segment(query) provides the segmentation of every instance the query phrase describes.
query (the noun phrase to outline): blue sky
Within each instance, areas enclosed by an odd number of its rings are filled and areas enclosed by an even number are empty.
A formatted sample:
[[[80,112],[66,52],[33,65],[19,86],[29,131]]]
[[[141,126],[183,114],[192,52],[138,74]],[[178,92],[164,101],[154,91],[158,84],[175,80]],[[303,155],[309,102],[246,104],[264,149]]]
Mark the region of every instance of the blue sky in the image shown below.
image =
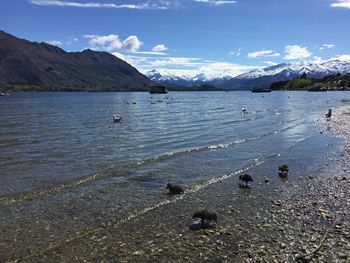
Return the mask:
[[[0,4],[0,29],[19,37],[33,41],[53,43],[68,51],[78,51],[88,48],[110,52],[127,61],[142,72],[155,69],[163,73],[194,75],[200,73],[211,75],[237,75],[255,68],[264,67],[278,63],[290,63],[303,60],[310,61],[320,61],[336,58],[350,60],[350,39],[348,35],[350,24],[350,0],[225,0],[221,1],[209,0],[89,0],[2,0]]]

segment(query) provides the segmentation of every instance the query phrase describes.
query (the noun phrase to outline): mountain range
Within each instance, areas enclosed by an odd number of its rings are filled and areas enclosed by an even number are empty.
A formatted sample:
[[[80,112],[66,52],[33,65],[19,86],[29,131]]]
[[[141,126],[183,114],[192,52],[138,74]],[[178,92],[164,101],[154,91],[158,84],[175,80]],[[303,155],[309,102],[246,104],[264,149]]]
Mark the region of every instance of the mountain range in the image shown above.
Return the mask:
[[[206,85],[210,85],[216,87],[218,87],[226,81],[232,78],[231,76],[224,76],[216,77],[208,76],[202,73],[194,76],[178,76],[170,74],[162,74],[156,70],[148,71],[145,75],[150,79],[155,82],[170,86],[189,87],[199,86]]]
[[[152,83],[147,77],[143,75],[136,69],[124,61],[109,53],[105,52],[98,52],[87,49],[81,52],[67,52],[60,48],[46,43],[31,42],[23,39],[19,39],[3,31],[0,31],[0,85],[8,87],[14,90],[41,90],[58,91],[62,90],[77,91],[141,91],[148,90],[149,85]]]
[[[165,85],[189,87],[207,84],[225,90],[250,90],[256,88],[269,88],[274,82],[286,81],[294,79],[303,75],[309,78],[317,79],[321,79],[327,76],[335,75],[339,73],[343,75],[350,74],[350,61],[331,60],[321,63],[305,62],[301,62],[286,64],[284,63],[248,72],[235,77],[226,76],[222,77],[209,77],[204,74],[200,74],[193,77],[189,76],[179,76],[168,74],[162,74],[155,70],[149,71],[146,74],[151,80]]]
[[[223,83],[218,87],[228,90],[249,90],[255,88],[268,88],[273,83],[283,81],[291,80],[300,76],[305,75],[309,78],[320,79],[331,75],[335,75],[339,73],[343,75],[350,74],[350,61],[331,60],[321,63],[303,62],[299,62],[292,64],[280,64],[262,69],[258,69],[247,73],[242,74]]]

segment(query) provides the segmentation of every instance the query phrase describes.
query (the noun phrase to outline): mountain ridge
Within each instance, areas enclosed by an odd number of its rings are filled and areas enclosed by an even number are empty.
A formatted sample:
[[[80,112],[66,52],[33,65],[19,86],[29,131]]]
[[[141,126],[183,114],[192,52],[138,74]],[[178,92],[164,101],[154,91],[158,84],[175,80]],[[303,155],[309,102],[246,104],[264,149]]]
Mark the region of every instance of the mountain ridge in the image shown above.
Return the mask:
[[[194,86],[209,85],[216,87],[220,86],[223,83],[229,79],[233,78],[232,77],[228,76],[223,76],[217,77],[207,76],[206,74],[202,73],[198,74],[194,76],[178,76],[170,74],[162,74],[156,70],[152,70],[145,73],[146,76],[153,81],[161,84],[173,86],[192,87]]]
[[[327,76],[339,74],[350,74],[350,62],[338,60],[330,60],[321,63],[305,62],[290,63],[290,64],[283,63],[261,69],[254,70],[247,73],[244,73],[223,83],[220,87],[221,88],[229,90],[250,90],[254,88],[266,88],[275,82],[286,81],[302,76],[304,73],[308,78],[321,79]]]
[[[80,52],[67,52],[59,47],[45,43],[33,42],[24,39],[20,39],[12,35],[0,30],[0,85],[9,86],[15,90],[20,90],[61,91],[61,90],[82,91],[146,91],[152,82],[135,68],[124,61],[109,53],[105,52],[94,51],[87,49]]]

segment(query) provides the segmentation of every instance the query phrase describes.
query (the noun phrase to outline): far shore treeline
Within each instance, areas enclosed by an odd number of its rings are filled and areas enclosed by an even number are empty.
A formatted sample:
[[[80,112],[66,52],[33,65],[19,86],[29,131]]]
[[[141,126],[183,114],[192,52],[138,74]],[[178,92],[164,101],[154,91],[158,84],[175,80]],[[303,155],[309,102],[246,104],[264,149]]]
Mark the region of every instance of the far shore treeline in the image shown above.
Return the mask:
[[[321,79],[308,78],[305,73],[302,76],[292,79],[293,80],[275,82],[270,86],[271,90],[316,90],[314,91],[323,90],[350,90],[350,75],[342,75],[340,74],[327,76]]]

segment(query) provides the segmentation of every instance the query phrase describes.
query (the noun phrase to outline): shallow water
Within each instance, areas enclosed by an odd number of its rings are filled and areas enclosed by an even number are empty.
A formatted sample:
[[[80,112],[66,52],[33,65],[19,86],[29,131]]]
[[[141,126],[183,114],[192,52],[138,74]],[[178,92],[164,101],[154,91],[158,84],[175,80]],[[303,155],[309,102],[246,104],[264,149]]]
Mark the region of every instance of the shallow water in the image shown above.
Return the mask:
[[[346,92],[311,93],[307,92],[275,92],[263,94],[255,94],[248,92],[192,92],[188,93],[170,93],[166,95],[152,95],[145,93],[54,93],[18,94],[0,99],[0,187],[1,217],[7,219],[1,222],[1,229],[6,229],[0,241],[7,244],[7,253],[13,253],[49,242],[57,242],[58,237],[70,236],[74,231],[114,223],[119,224],[135,218],[152,209],[178,200],[167,197],[164,186],[169,182],[179,183],[187,188],[190,194],[235,175],[261,165],[265,172],[259,172],[264,176],[276,166],[276,160],[288,162],[296,172],[316,167],[327,147],[326,139],[333,145],[338,141],[319,134],[314,128],[330,107],[334,108],[342,105],[342,99],[350,97]],[[114,124],[112,117],[115,113],[123,118],[122,122]],[[241,107],[247,107],[248,113],[242,114]]]

